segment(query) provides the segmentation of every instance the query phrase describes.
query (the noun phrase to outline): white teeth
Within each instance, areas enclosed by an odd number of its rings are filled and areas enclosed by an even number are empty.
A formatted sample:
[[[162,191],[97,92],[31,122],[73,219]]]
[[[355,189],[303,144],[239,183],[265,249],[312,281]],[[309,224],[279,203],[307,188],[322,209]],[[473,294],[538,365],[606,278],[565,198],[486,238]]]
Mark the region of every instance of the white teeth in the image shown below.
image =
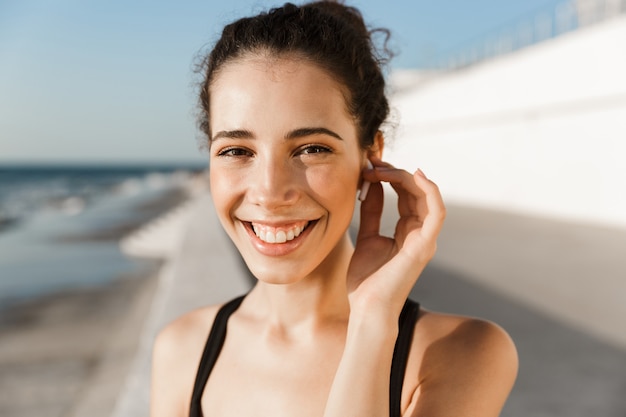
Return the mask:
[[[266,228],[261,225],[256,224],[252,223],[252,228],[256,236],[261,240],[268,243],[284,243],[292,240],[299,236],[307,226],[308,222],[302,226],[297,225],[287,230],[277,230],[279,231],[266,230]]]

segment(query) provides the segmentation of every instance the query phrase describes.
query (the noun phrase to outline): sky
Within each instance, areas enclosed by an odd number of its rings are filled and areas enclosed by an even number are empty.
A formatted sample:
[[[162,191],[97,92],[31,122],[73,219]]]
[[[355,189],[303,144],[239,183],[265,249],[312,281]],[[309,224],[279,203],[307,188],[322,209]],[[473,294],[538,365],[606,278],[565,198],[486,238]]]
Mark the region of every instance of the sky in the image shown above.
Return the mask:
[[[283,2],[253,0],[205,1],[111,0],[104,2],[77,0],[0,0],[0,163],[70,163],[74,164],[107,163],[121,164],[202,163],[207,159],[206,152],[199,149],[200,136],[195,123],[197,78],[192,71],[198,55],[215,41],[224,25],[237,18],[278,5]],[[487,34],[508,28],[543,11],[553,10],[562,0],[352,0],[347,3],[359,8],[370,25],[389,28],[392,32],[392,47],[397,53],[390,70],[426,67],[432,60]]]

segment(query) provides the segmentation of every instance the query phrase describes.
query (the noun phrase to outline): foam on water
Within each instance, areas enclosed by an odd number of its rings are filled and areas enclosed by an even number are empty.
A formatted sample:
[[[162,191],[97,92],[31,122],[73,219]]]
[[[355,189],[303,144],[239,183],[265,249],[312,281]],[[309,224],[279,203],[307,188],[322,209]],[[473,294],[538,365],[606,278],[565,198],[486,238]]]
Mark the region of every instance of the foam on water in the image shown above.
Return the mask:
[[[70,239],[77,236],[88,236],[92,233],[106,231],[138,221],[144,215],[138,207],[184,185],[191,174],[191,170],[174,167],[155,168],[149,167],[0,167],[0,307],[19,300],[83,286],[101,285],[145,265],[125,257],[120,251],[118,241],[110,238],[90,239]]]

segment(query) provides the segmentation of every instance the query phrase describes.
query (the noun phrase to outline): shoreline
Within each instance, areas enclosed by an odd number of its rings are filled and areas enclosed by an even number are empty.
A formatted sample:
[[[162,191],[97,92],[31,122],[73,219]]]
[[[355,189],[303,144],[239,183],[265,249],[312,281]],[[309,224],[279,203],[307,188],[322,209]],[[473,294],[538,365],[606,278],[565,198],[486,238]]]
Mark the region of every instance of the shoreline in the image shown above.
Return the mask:
[[[139,266],[132,271],[120,274],[107,283],[58,291],[12,302],[0,310],[0,415],[77,417],[87,415],[91,417],[110,416],[124,387],[141,341],[140,337],[151,308],[159,283],[163,259],[137,259]],[[170,190],[155,198],[143,202],[135,206],[132,219],[87,233],[73,235],[69,234],[58,238],[58,242],[77,244],[84,242],[113,241],[120,245],[123,240],[165,214],[186,203],[192,196],[201,176],[192,176],[185,186]],[[123,257],[133,258],[120,249]]]
[[[135,232],[165,213],[185,203],[189,198],[189,191],[184,187],[176,187],[166,191],[161,195],[142,202],[132,207],[133,212],[137,215],[135,218],[126,220],[105,228],[98,228],[82,234],[66,234],[55,239],[54,242],[67,243],[96,242],[101,241],[120,241],[127,236]]]

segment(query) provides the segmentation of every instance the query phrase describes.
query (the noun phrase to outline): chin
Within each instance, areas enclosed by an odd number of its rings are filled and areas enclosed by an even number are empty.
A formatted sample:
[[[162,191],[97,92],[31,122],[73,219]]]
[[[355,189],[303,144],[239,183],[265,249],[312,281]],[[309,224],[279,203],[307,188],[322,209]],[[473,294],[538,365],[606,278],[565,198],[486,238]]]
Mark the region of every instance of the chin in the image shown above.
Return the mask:
[[[257,266],[257,267],[249,269],[253,276],[259,281],[268,284],[281,285],[285,285],[292,284],[297,282],[302,278],[298,275],[294,274],[294,270],[290,268],[286,268],[283,270],[276,270],[276,268],[263,268]]]

